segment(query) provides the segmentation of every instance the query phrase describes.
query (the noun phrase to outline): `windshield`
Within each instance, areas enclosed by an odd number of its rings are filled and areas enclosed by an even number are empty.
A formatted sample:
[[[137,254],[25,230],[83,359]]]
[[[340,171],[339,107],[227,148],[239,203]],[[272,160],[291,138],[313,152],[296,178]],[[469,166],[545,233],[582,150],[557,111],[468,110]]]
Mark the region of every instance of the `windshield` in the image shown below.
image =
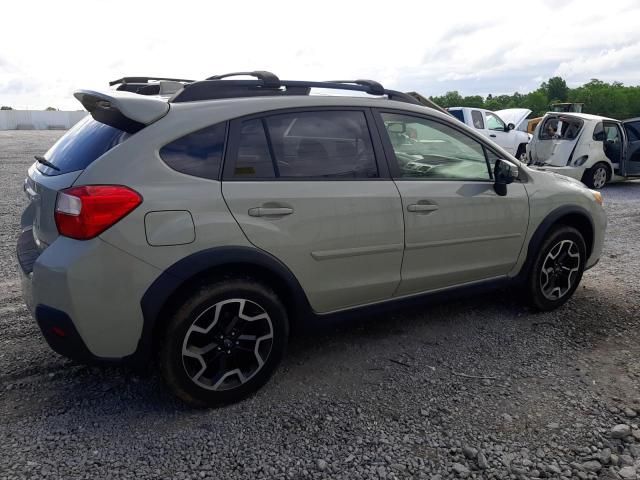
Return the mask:
[[[55,166],[59,170],[37,163],[38,170],[49,176],[58,175],[87,168],[92,162],[114,147],[128,138],[130,134],[113,127],[106,125],[95,120],[88,114],[84,119],[77,123],[48,150],[44,156],[46,160]]]

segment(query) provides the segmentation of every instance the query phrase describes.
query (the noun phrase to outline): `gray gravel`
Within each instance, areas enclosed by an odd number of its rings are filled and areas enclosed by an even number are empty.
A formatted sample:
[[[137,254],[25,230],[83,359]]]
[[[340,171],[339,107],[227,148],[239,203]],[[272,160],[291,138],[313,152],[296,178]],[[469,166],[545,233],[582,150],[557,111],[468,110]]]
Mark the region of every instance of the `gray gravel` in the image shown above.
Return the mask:
[[[433,306],[401,310],[382,317],[367,318],[292,339],[288,357],[272,381],[255,396],[239,404],[213,411],[192,411],[172,399],[156,376],[141,379],[127,370],[78,366],[50,352],[22,304],[13,251],[23,199],[21,184],[33,154],[44,152],[61,132],[0,132],[0,478],[283,478],[361,478],[384,479],[407,478],[615,478],[636,479],[640,471],[640,309],[640,182],[612,185],[603,190],[610,223],[602,262],[586,274],[575,297],[559,311],[534,315],[504,291]]]

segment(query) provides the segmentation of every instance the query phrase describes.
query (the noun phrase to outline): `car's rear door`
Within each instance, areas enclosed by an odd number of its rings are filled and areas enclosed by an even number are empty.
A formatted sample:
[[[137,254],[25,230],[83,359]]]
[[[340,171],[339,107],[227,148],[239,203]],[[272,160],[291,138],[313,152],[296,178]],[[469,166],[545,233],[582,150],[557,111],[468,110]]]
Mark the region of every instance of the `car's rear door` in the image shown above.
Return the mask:
[[[315,108],[257,115],[232,121],[223,175],[223,195],[231,211],[250,242],[276,257],[286,265],[298,279],[316,312],[325,312],[391,298],[399,283],[404,241],[403,216],[399,193],[394,183],[389,177],[379,138],[371,135],[369,127],[372,122],[371,112],[367,109]]]
[[[625,158],[622,165],[621,174],[624,176],[640,176],[640,119],[635,119],[623,123],[627,139]]]
[[[518,182],[508,185],[507,196],[500,196],[495,193],[490,169],[498,157],[491,149],[465,131],[442,120],[399,111],[380,111],[377,119],[393,177],[401,194],[405,219],[405,251],[402,267],[402,280],[397,292],[399,296],[465,284],[506,275],[515,265],[521,250],[527,229],[529,213],[528,198],[524,185]],[[402,137],[403,131],[412,133]]]

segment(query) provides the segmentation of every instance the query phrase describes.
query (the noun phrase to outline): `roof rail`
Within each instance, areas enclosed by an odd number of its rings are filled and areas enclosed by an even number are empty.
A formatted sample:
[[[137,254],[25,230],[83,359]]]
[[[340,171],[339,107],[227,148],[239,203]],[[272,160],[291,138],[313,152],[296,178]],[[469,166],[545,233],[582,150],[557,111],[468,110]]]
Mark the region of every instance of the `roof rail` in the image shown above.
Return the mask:
[[[122,77],[122,78],[109,82],[109,86],[113,86],[118,84],[133,83],[148,83],[151,81],[165,81],[186,82],[190,83],[195,81],[194,80],[182,79],[163,77]]]
[[[386,95],[389,99],[414,104],[421,104],[418,100],[404,93],[398,91],[385,89],[380,83],[370,80],[304,81],[281,80],[271,72],[263,71],[255,71],[251,72],[237,72],[213,76],[201,81],[188,82],[170,101],[176,103],[216,99],[246,97],[267,96],[308,95],[311,88],[330,89],[362,92],[378,96]],[[225,80],[234,76],[252,76],[258,80]]]

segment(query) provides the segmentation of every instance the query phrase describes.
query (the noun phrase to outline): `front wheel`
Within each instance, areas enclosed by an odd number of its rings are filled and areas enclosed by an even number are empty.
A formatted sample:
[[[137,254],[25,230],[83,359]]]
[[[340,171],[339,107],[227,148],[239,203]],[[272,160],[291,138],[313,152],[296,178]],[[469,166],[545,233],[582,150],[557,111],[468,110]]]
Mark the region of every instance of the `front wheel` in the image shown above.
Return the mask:
[[[519,160],[524,163],[526,163],[527,159],[526,148],[526,144],[520,144],[517,149],[515,157]]]
[[[584,239],[580,232],[573,227],[565,226],[560,226],[553,229],[544,241],[533,262],[527,284],[528,293],[531,304],[535,309],[543,311],[552,310],[564,304],[573,294],[577,288],[583,274],[586,261],[586,247]]]
[[[590,188],[596,189],[600,189],[604,187],[608,179],[609,175],[609,169],[605,163],[600,162],[595,165],[591,168],[586,170],[583,177],[583,182]]]
[[[276,294],[264,285],[249,279],[227,279],[211,285],[200,288],[175,311],[166,325],[159,354],[160,368],[165,381],[174,394],[190,405],[200,407],[210,407],[236,402],[253,393],[268,381],[283,357],[288,337],[288,321],[286,311]]]

